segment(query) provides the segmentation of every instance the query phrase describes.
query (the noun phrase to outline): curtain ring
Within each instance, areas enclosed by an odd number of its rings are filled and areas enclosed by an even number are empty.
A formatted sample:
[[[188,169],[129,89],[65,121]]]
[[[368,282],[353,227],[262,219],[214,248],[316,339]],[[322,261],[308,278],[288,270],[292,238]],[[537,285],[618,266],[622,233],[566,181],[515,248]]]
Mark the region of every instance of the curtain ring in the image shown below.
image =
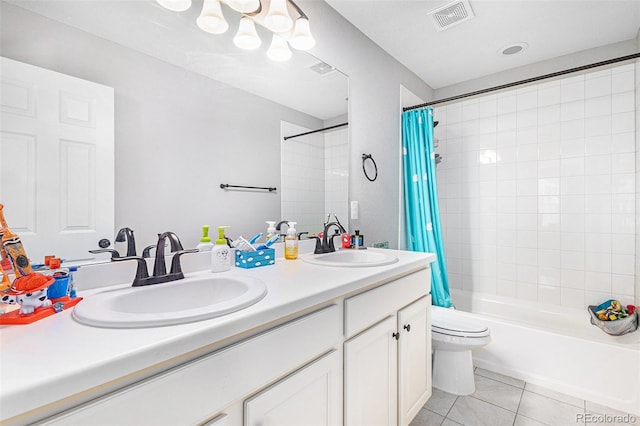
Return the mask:
[[[371,154],[362,154],[362,166],[363,172],[365,176],[368,180],[372,182],[376,180],[378,175],[378,171],[376,163]],[[375,169],[375,175],[372,179],[368,174],[365,167],[365,163],[367,159],[371,160]]]

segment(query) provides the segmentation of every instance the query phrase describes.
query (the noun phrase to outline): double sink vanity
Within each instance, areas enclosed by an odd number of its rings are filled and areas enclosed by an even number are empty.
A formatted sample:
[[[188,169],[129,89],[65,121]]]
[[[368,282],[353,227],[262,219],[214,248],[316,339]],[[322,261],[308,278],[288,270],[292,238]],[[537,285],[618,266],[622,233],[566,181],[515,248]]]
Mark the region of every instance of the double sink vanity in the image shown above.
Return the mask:
[[[430,346],[430,264],[435,258],[432,254],[372,249],[359,251],[347,250],[321,255],[306,254],[294,261],[278,259],[274,265],[252,269],[233,268],[227,272],[214,274],[207,271],[208,252],[184,255],[185,278],[179,281],[134,288],[119,278],[129,273],[134,276],[135,265],[125,262],[83,267],[78,279],[81,301],[72,312],[66,311],[27,326],[11,326],[0,329],[2,348],[0,406],[1,424],[92,425],[408,425],[431,395]],[[93,274],[102,285],[86,285]]]

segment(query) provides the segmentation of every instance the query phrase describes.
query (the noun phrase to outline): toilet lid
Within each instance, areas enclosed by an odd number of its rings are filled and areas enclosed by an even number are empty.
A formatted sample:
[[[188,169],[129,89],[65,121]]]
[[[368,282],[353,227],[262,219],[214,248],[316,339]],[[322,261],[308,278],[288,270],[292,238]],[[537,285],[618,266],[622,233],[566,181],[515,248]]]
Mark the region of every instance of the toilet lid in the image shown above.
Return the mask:
[[[489,331],[486,325],[473,322],[465,318],[459,318],[440,310],[436,311],[432,311],[432,331],[435,332],[448,335],[464,337],[485,337],[489,335]]]

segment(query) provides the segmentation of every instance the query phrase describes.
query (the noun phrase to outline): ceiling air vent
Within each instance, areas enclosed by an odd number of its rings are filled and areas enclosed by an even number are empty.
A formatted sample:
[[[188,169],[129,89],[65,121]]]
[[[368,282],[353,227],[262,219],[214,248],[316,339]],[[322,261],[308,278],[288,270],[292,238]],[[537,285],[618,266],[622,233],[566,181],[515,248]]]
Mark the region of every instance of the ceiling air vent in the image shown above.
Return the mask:
[[[329,73],[335,70],[336,69],[332,66],[324,62],[319,62],[309,67],[311,70],[321,75],[324,75]]]
[[[473,12],[469,3],[467,0],[460,1],[455,1],[432,11],[427,14],[432,17],[437,31],[439,32],[464,22],[474,17]]]

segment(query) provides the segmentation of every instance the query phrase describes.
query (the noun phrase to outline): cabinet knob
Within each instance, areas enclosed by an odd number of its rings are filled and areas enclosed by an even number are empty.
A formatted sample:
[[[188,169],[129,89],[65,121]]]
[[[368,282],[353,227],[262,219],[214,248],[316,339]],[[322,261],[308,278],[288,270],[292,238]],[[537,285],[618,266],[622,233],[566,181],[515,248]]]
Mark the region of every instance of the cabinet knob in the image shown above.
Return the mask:
[[[409,324],[406,325],[405,324],[403,328],[408,332],[410,332],[411,328],[411,325]]]
[[[397,340],[398,340],[400,336],[399,333],[392,333],[392,337],[396,339]]]

